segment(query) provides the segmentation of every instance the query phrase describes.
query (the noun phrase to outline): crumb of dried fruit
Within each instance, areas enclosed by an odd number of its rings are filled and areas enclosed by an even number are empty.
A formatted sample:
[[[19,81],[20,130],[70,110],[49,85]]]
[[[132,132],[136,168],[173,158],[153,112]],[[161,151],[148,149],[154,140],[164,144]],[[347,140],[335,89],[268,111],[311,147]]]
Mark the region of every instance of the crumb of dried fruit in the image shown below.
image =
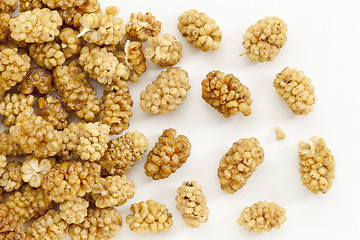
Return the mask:
[[[41,186],[44,175],[50,171],[55,165],[56,162],[54,158],[44,159],[40,159],[30,156],[28,156],[25,160],[21,168],[22,177],[23,181],[28,183],[31,187],[35,187],[36,188]]]
[[[48,191],[49,195],[51,199],[57,202],[62,202],[66,200],[73,200],[77,197],[83,197],[86,193],[90,193],[95,184],[99,182],[101,177],[100,174],[101,169],[100,165],[86,161],[87,162],[73,161],[68,161],[62,163],[56,164],[44,177],[42,186],[44,190]]]
[[[121,9],[117,6],[108,6],[106,9],[106,13],[107,15],[111,15],[115,16],[119,14],[120,10]]]
[[[324,138],[314,137],[310,138],[309,142],[300,141],[299,146],[299,162],[300,166],[299,171],[301,174],[301,180],[304,186],[306,186],[312,193],[316,194],[321,193],[325,194],[331,188],[333,181],[335,177],[335,160],[330,150],[326,145]]]
[[[77,152],[77,148],[80,143],[81,128],[82,124],[85,124],[81,121],[77,122],[79,123],[72,123],[70,124],[61,132],[63,141],[61,146],[61,150],[58,152],[57,156],[66,161],[79,158]]]
[[[81,119],[88,121],[92,121],[100,110],[100,102],[97,98],[96,93],[93,86],[89,83],[85,73],[84,73],[79,65],[75,61],[71,61],[68,66],[60,66],[56,67],[53,73],[54,75],[54,81],[57,92],[62,99],[62,101],[69,110],[74,111],[76,116]]]
[[[238,141],[233,143],[232,147],[229,150],[222,158],[219,164],[218,172],[218,176],[220,180],[220,184],[223,191],[232,194],[241,189],[256,170],[259,165],[263,162],[264,158],[264,152],[263,148],[259,145],[259,141],[255,138],[251,138],[247,139],[241,139]]]
[[[285,100],[289,108],[297,115],[307,115],[313,110],[313,106],[316,101],[316,97],[314,94],[314,87],[311,83],[311,80],[305,76],[304,72],[294,68],[292,69],[287,67],[283,70],[277,74],[276,78],[273,83],[277,93]]]
[[[204,13],[193,9],[185,12],[178,18],[179,22],[177,26],[178,29],[186,39],[188,43],[192,43],[194,47],[199,48],[205,52],[211,50],[217,50],[219,47],[219,43],[222,38],[222,32],[220,31],[220,27],[216,24],[215,20],[209,17]]]
[[[19,82],[21,82],[30,68],[30,57],[25,54],[19,54],[17,49],[6,49],[0,52],[0,94],[8,90]]]
[[[164,231],[168,231],[173,224],[172,218],[172,214],[168,212],[168,210],[165,205],[159,203],[152,200],[147,200],[146,202],[142,201],[138,203],[131,204],[130,210],[134,213],[126,216],[126,221],[128,224],[131,231],[134,231],[139,234],[146,233],[158,233]]]
[[[204,223],[208,221],[209,209],[206,205],[207,201],[205,196],[202,191],[201,186],[195,181],[185,181],[177,190],[178,194],[176,198],[177,203],[176,208],[181,212],[183,220],[188,228],[199,228],[201,223]]]
[[[17,41],[23,41],[27,43],[41,43],[53,41],[60,33],[59,29],[62,24],[62,19],[57,11],[52,11],[48,8],[38,9],[38,8],[33,10],[24,12],[17,16],[13,18],[9,21],[11,33],[12,38]]]
[[[43,0],[19,0],[20,4],[20,12],[23,12],[36,9],[37,8],[39,8],[40,9],[45,7],[45,4],[41,1]]]
[[[207,74],[206,78],[202,82],[202,98],[226,118],[239,113],[240,112],[245,116],[249,116],[251,113],[251,107],[252,101],[250,92],[248,88],[239,81],[239,79],[232,74],[226,74],[220,71],[212,71]]]
[[[126,30],[129,35],[138,39],[141,41],[146,40],[150,37],[154,37],[158,35],[161,29],[161,22],[157,21],[155,17],[149,12],[143,14],[139,12],[137,13],[132,13],[130,17],[130,22],[126,24]]]
[[[16,10],[17,8],[17,0],[1,0],[0,5],[0,12],[12,12]]]
[[[20,156],[25,155],[25,154],[18,144],[15,143],[10,135],[8,130],[4,130],[0,135],[0,155],[9,156]]]
[[[107,208],[101,209],[97,208],[93,209],[94,208],[88,208],[88,215],[83,223],[79,224],[72,224],[69,229],[69,235],[71,240],[77,240],[100,239],[109,239],[115,236],[117,231],[122,230],[122,218],[119,211],[114,208]]]
[[[62,52],[63,52],[66,59],[71,57],[79,53],[82,47],[83,43],[82,39],[76,36],[80,33],[79,32],[71,28],[63,28],[60,33],[59,37],[61,41]]]
[[[109,176],[105,178],[102,178],[100,182],[96,185],[92,191],[91,195],[95,202],[96,207],[101,208],[116,206],[120,206],[126,203],[128,199],[130,199],[134,196],[135,192],[135,186],[132,181],[127,179],[126,175],[121,176],[117,175],[115,176]]]
[[[10,35],[9,22],[11,18],[11,16],[7,13],[0,13],[0,42],[4,42],[8,37]]]
[[[61,45],[55,42],[46,42],[48,43],[33,44],[30,46],[29,53],[30,56],[38,65],[50,70],[57,66],[58,66],[62,65],[65,61],[65,56],[63,52],[62,51]]]
[[[51,209],[44,215],[37,219],[29,226],[25,230],[26,235],[25,240],[36,240],[43,239],[60,240],[66,236],[66,232],[68,225],[60,216],[60,212],[53,209]]]
[[[52,87],[52,81],[53,77],[51,72],[45,69],[38,67],[34,67],[36,68],[30,68],[30,69],[23,80],[18,86],[18,91],[24,94],[46,94],[50,92]]]
[[[146,60],[142,50],[142,44],[139,42],[132,42],[128,39],[125,44],[120,44],[116,50],[117,51],[113,53],[115,57],[119,60],[119,62],[124,64],[126,68],[127,74],[128,76],[124,78],[133,82],[137,82],[139,79],[140,75],[144,73],[146,70]]]
[[[0,203],[0,239],[7,240],[23,240],[25,236],[23,229],[23,223],[20,218],[4,205]]]
[[[243,45],[246,50],[244,54],[246,53],[249,59],[253,60],[258,62],[271,61],[277,56],[281,49],[285,44],[287,40],[287,26],[284,21],[278,18],[274,17],[266,17],[260,20],[255,24],[251,26],[246,32],[243,37],[244,38]]]
[[[78,37],[82,36],[87,42],[94,43],[100,46],[103,45],[118,45],[123,38],[126,34],[125,27],[121,18],[99,12],[97,13],[92,13],[83,15],[80,19],[80,33]]]
[[[49,95],[47,95],[46,98],[42,97],[39,98],[37,102],[37,114],[42,117],[47,121],[51,123],[55,128],[57,130],[62,130],[66,127],[68,126],[68,122],[69,114],[63,106],[62,102],[57,98]]]
[[[177,41],[173,35],[167,34],[160,34],[155,37],[148,38],[148,46],[145,50],[145,57],[153,62],[162,66],[172,66],[179,62],[182,56],[181,52],[182,50],[182,46],[181,42]]]
[[[146,175],[153,178],[155,180],[163,179],[169,177],[171,173],[173,173],[185,163],[190,154],[191,145],[187,137],[183,135],[176,136],[176,130],[171,128],[165,129],[152,150],[149,153],[147,157],[147,161],[144,166]]]
[[[108,144],[108,148],[104,155],[99,162],[102,168],[102,174],[107,175],[122,175],[136,163],[136,161],[142,160],[142,155],[148,148],[149,144],[147,138],[141,133],[136,131],[132,133],[128,132],[122,136],[118,138],[111,140]]]
[[[15,124],[18,115],[28,107],[33,105],[35,101],[35,97],[32,95],[26,95],[14,93],[9,93],[5,95],[3,100],[0,104],[0,114],[3,115],[2,121],[5,126],[11,126]]]
[[[23,183],[21,173],[21,169],[22,163],[18,161],[14,161],[14,162],[7,163],[6,168],[5,166],[4,171],[0,176],[0,187],[2,187],[4,191],[9,192],[11,192],[18,189],[22,186]]]
[[[54,156],[60,149],[62,141],[61,134],[55,130],[53,125],[45,120],[41,117],[34,114],[34,108],[29,107],[22,112],[21,112],[17,118],[16,124],[10,128],[10,134],[14,142],[18,144],[25,153],[29,154],[33,153],[35,157],[41,158],[45,158],[49,156]]]
[[[37,218],[43,215],[50,209],[54,207],[54,203],[50,199],[47,193],[41,188],[32,188],[28,185],[24,185],[20,190],[13,193],[9,195],[8,201],[6,202],[6,206],[17,214],[23,222],[27,222],[33,218]]]
[[[120,63],[116,57],[110,52],[106,48],[102,48],[92,44],[92,45],[84,47],[81,50],[79,59],[79,63],[83,66],[85,71],[89,73],[89,75],[100,83],[105,84],[112,84],[112,82],[118,82],[126,76],[126,68],[124,64]]]
[[[89,206],[89,202],[84,199],[85,198],[78,197],[73,200],[68,200],[63,202],[59,204],[60,214],[61,218],[67,222],[69,224],[78,224],[84,222],[85,219],[87,215],[87,210]]]
[[[241,214],[237,221],[238,225],[244,225],[245,229],[250,232],[254,232],[261,233],[265,231],[270,231],[274,228],[279,229],[280,227],[286,220],[285,214],[286,210],[273,202],[269,202],[265,201],[264,202],[258,201],[260,202],[255,203],[251,206],[244,209]]]
[[[49,8],[54,9],[58,8],[65,9],[74,7],[82,5],[85,1],[86,0],[42,0],[44,4],[46,4]]]
[[[129,119],[132,115],[131,107],[133,106],[133,102],[130,95],[128,83],[124,81],[121,81],[116,84],[106,86],[104,93],[102,97],[101,109],[99,117],[99,122],[108,125],[110,128],[110,134],[120,134],[129,127]]]
[[[277,140],[281,140],[285,139],[286,135],[283,129],[279,127],[275,127],[276,138]]]
[[[94,123],[86,123],[81,125],[80,140],[79,144],[77,147],[77,152],[82,160],[87,161],[92,161],[90,162],[98,161],[104,154],[108,147],[109,135],[110,128],[106,124],[102,124],[98,122]]]
[[[146,87],[146,90],[141,92],[140,99],[140,105],[144,112],[149,112],[154,114],[159,113],[166,114],[171,111],[176,110],[182,103],[185,99],[190,88],[188,73],[179,67],[169,67],[166,71],[162,71],[158,78]]]

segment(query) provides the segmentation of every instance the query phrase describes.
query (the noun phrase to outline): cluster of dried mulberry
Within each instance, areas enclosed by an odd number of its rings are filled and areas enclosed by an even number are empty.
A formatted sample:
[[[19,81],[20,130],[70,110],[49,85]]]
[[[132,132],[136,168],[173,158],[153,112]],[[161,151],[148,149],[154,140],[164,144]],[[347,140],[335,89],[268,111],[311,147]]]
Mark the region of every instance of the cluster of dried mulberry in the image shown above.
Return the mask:
[[[1,204],[0,205],[0,239],[8,240],[12,239],[17,240],[23,240],[25,236],[25,234],[23,230],[23,223],[21,219],[13,212],[7,207],[5,205]]]
[[[61,66],[65,61],[65,56],[62,50],[61,45],[55,42],[47,42],[45,43],[31,44],[29,51],[29,54],[32,59],[40,66],[45,68],[49,70],[51,70],[57,66]]]
[[[64,107],[62,103],[58,98],[48,95],[45,97],[40,97],[37,101],[37,114],[42,117],[53,125],[56,130],[62,130],[66,127],[68,126],[68,122],[69,114]]]
[[[11,17],[8,13],[4,13],[0,12],[0,43],[6,41],[9,36],[10,32],[9,26],[9,22],[11,18]]]
[[[153,62],[162,66],[172,66],[179,62],[182,56],[181,52],[182,50],[182,46],[181,42],[177,41],[173,35],[167,34],[160,34],[155,37],[148,38],[148,46],[145,50],[145,57]]]
[[[42,94],[42,95],[46,94],[50,92],[52,87],[52,81],[53,77],[52,72],[39,67],[34,67],[36,68],[30,68],[25,77],[22,81],[18,86],[18,91],[25,95],[30,94]]]
[[[25,155],[24,151],[22,150],[18,144],[14,142],[14,141],[10,135],[8,130],[4,130],[0,135],[0,155],[8,156],[12,156],[12,157],[16,156],[20,156]]]
[[[63,52],[65,58],[67,59],[79,53],[82,47],[83,42],[81,38],[78,38],[79,32],[73,29],[68,27],[69,28],[63,28],[60,33],[59,37],[61,41],[62,52]]]
[[[6,165],[3,169],[1,174],[0,172],[0,188],[1,188],[6,192],[11,192],[15,190],[17,190],[21,187],[23,183],[21,171],[22,163],[18,161],[14,161],[6,164]]]
[[[132,13],[130,17],[130,21],[126,26],[126,30],[129,35],[136,38],[141,41],[146,40],[150,37],[154,37],[158,35],[161,29],[161,22],[157,21],[155,17],[149,12],[143,14],[139,12],[140,13]]]
[[[59,204],[60,216],[63,220],[64,220],[69,224],[78,224],[84,222],[87,215],[87,210],[89,206],[89,202],[84,199],[85,198],[78,197],[73,200],[67,200]]]
[[[3,115],[2,121],[5,126],[11,126],[15,124],[16,122],[17,116],[22,112],[28,107],[31,107],[34,103],[36,98],[32,95],[26,95],[14,93],[9,93],[4,96],[4,97],[1,103],[0,104],[0,114]]]
[[[31,10],[33,10],[37,8],[41,9],[44,8],[45,5],[42,0],[19,0],[20,4],[20,12],[25,12]]]

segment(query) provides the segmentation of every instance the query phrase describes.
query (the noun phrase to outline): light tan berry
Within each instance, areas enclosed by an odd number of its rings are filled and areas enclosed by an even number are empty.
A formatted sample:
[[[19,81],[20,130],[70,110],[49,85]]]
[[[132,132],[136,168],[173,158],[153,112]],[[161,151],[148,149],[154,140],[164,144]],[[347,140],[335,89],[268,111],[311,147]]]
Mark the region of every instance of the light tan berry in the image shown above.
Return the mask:
[[[276,138],[277,140],[281,140],[285,139],[286,135],[283,129],[279,127],[275,127]]]
[[[276,78],[273,83],[277,93],[286,101],[288,107],[297,115],[307,115],[313,110],[313,106],[316,102],[316,97],[314,94],[314,87],[311,83],[311,80],[305,76],[304,72],[294,68],[292,69],[287,67],[283,70],[277,74]]]
[[[249,116],[251,113],[251,107],[252,101],[250,92],[248,88],[239,81],[239,79],[232,74],[226,74],[220,71],[212,71],[207,74],[206,78],[202,82],[202,98],[226,118],[239,113],[240,112],[245,116]]]
[[[129,35],[136,38],[141,41],[146,40],[150,37],[154,37],[158,35],[161,29],[161,22],[157,21],[155,17],[149,12],[143,14],[139,12],[137,13],[132,13],[130,17],[130,22],[126,24],[126,30]]]
[[[155,180],[163,179],[169,177],[171,173],[173,173],[185,163],[190,154],[191,145],[187,137],[183,135],[176,136],[177,134],[175,129],[169,128],[170,129],[165,129],[152,150],[149,153],[147,157],[147,161],[144,166],[146,175],[153,178]]]
[[[25,234],[23,230],[23,223],[19,217],[3,204],[0,204],[0,239],[7,240],[24,240]]]
[[[264,202],[258,201],[260,202],[255,203],[251,206],[244,209],[241,214],[237,221],[238,225],[244,225],[245,229],[250,232],[254,232],[261,233],[265,231],[270,231],[274,228],[279,229],[280,227],[286,220],[285,214],[286,210],[273,202],[269,202],[265,201]]]
[[[97,98],[96,93],[93,86],[89,82],[85,74],[80,67],[75,61],[71,61],[67,66],[59,66],[53,71],[54,77],[54,81],[57,92],[68,110],[75,111],[75,114],[78,118],[83,119],[86,121],[92,121],[100,110],[100,102]]]
[[[5,95],[3,100],[0,104],[0,114],[3,115],[2,121],[5,126],[13,126],[15,123],[18,115],[22,112],[28,107],[33,105],[35,101],[35,97],[32,95],[26,95],[14,93],[9,93]]]
[[[30,156],[28,156],[23,164],[21,168],[22,177],[23,181],[28,183],[30,187],[34,187],[36,188],[41,186],[43,179],[44,175],[50,171],[55,165],[55,159],[51,158],[47,159],[38,159],[34,157]]]
[[[115,16],[119,14],[120,10],[121,9],[117,6],[108,6],[106,9],[106,13],[107,15],[111,15]]]
[[[1,0],[0,3],[0,12],[12,12],[16,10],[17,6],[17,0]]]
[[[20,4],[20,12],[24,12],[38,8],[40,9],[45,7],[45,4],[41,1],[43,0],[19,0]]]
[[[142,160],[142,155],[148,148],[149,144],[147,138],[141,133],[136,131],[132,133],[128,132],[122,136],[118,138],[111,140],[108,144],[108,148],[105,153],[103,157],[98,162],[102,168],[102,174],[107,175],[122,175],[134,165],[137,161]]]
[[[145,50],[145,57],[153,62],[162,66],[172,66],[179,62],[182,56],[181,52],[182,50],[182,46],[181,42],[177,41],[173,35],[167,34],[160,34],[155,37],[148,38],[148,46]]]
[[[114,208],[106,208],[102,209],[96,208],[94,209],[89,207],[88,211],[88,215],[83,223],[77,224],[72,224],[69,229],[69,235],[71,240],[77,240],[100,239],[109,239],[115,236],[117,231],[122,230],[122,218],[119,211]]]
[[[330,150],[326,145],[324,138],[314,137],[310,138],[309,142],[300,141],[299,146],[299,162],[300,166],[299,171],[301,174],[301,180],[304,186],[306,186],[311,192],[315,194],[321,193],[326,194],[332,185],[335,177],[335,160]]]
[[[30,46],[29,53],[30,57],[40,66],[50,70],[57,66],[58,66],[62,65],[65,61],[65,56],[63,52],[62,51],[61,45],[55,42],[48,42],[46,43],[37,44],[33,44]]]
[[[40,9],[36,8],[36,9],[29,11],[24,12],[17,16],[11,19],[9,23],[10,24],[11,36],[14,40],[19,41],[23,41],[27,43],[43,43],[53,41],[60,33],[59,29],[62,24],[62,19],[57,11],[53,11],[47,8]]]
[[[77,6],[79,6],[85,2],[85,0],[42,0],[44,4],[46,4],[49,8],[54,9],[58,8],[65,9]]]
[[[16,144],[10,135],[8,130],[4,130],[0,135],[0,155],[15,157],[16,156],[20,156],[25,155],[25,154],[18,144]]]
[[[243,37],[244,38],[243,45],[246,50],[245,54],[246,53],[249,59],[253,60],[258,62],[271,61],[279,54],[280,50],[285,44],[287,40],[287,26],[284,21],[278,18],[274,17],[266,17],[260,20],[255,24],[251,26],[246,32]]]
[[[66,59],[80,53],[80,51],[83,45],[83,43],[82,39],[76,36],[80,33],[79,32],[71,28],[63,28],[60,33],[59,37],[61,41],[62,52],[63,52]]]
[[[68,200],[63,202],[59,204],[60,215],[62,219],[66,221],[69,224],[78,224],[84,222],[87,215],[88,208],[89,206],[89,202],[84,199],[85,198],[78,197],[73,200]]]
[[[133,106],[133,102],[130,95],[128,83],[124,81],[120,81],[116,84],[110,85],[106,85],[104,93],[102,97],[101,109],[99,117],[99,122],[108,125],[110,128],[110,134],[120,134],[129,127],[129,119],[132,115],[131,107]]]
[[[130,230],[135,232],[139,234],[146,233],[158,233],[164,231],[168,231],[173,224],[172,218],[172,214],[168,212],[168,210],[165,205],[159,203],[152,200],[147,200],[146,202],[142,201],[138,203],[131,204],[130,210],[134,213],[126,216],[126,221],[129,226]]]
[[[30,69],[23,80],[18,86],[18,91],[26,95],[27,94],[42,94],[42,95],[46,94],[50,92],[52,87],[52,82],[53,76],[51,72],[45,69],[38,67],[34,67],[36,68],[30,68]]]
[[[264,152],[263,148],[259,145],[259,141],[255,138],[250,138],[248,139],[241,139],[238,141],[233,143],[232,147],[229,150],[221,159],[218,170],[218,176],[220,180],[220,184],[223,191],[232,194],[241,189],[256,170],[259,165],[263,162],[264,158]]]
[[[58,98],[48,95],[45,97],[40,97],[37,102],[37,115],[38,115],[44,118],[44,119],[52,124],[56,130],[63,130],[68,124],[69,113],[67,112],[62,103]]]
[[[195,181],[185,181],[177,190],[178,195],[176,196],[176,200],[177,204],[176,207],[181,213],[183,220],[188,228],[200,228],[201,223],[205,223],[208,221],[209,209],[206,205],[207,201],[205,196],[202,191],[201,186]]]
[[[215,20],[209,17],[205,13],[195,10],[190,10],[185,12],[178,18],[179,22],[177,26],[178,29],[186,39],[188,43],[192,43],[194,47],[199,48],[205,52],[211,50],[217,50],[219,47],[219,43],[222,38],[222,32],[220,31],[220,27],[216,24]]]
[[[77,148],[80,143],[80,138],[82,129],[82,125],[86,122],[80,121],[78,122],[69,124],[61,133],[62,138],[63,142],[62,141],[61,149],[58,153],[57,156],[61,159],[65,161],[76,159],[80,158],[79,157],[77,153]]]
[[[22,186],[23,183],[21,173],[21,169],[22,163],[18,161],[14,161],[14,162],[7,163],[7,164],[2,174],[0,174],[0,187],[4,189],[3,190],[7,192],[11,192],[18,189]]]
[[[9,36],[10,35],[9,22],[11,18],[11,16],[7,13],[0,13],[0,43],[5,42]]]
[[[140,105],[144,112],[149,112],[155,114],[159,113],[166,114],[171,111],[176,110],[181,103],[186,99],[187,93],[191,87],[189,81],[188,73],[184,70],[179,67],[169,67],[166,71],[162,71],[158,78],[146,87],[146,90],[141,92],[140,97]]]

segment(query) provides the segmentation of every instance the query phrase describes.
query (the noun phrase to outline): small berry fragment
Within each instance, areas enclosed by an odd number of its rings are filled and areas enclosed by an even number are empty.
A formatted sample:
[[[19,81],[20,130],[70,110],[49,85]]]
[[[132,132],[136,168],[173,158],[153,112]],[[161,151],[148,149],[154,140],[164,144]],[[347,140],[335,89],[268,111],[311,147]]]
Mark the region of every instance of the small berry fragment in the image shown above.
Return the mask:
[[[283,129],[279,127],[275,127],[276,138],[277,140],[281,140],[285,139],[286,135]]]

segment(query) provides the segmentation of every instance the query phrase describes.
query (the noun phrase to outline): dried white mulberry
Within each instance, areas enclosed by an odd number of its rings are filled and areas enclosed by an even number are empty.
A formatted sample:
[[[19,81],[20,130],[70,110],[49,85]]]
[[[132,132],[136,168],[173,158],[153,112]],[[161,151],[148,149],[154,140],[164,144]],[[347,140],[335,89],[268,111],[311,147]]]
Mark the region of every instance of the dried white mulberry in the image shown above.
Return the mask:
[[[29,51],[29,54],[32,59],[40,66],[50,70],[57,66],[61,66],[65,61],[65,56],[63,52],[62,51],[61,45],[55,42],[49,42],[45,43],[31,44]]]
[[[5,42],[9,36],[10,35],[9,22],[11,18],[11,16],[7,13],[1,13],[0,11],[0,43],[3,42]],[[1,6],[1,2],[0,4]]]
[[[126,30],[129,35],[138,39],[141,41],[146,40],[150,37],[154,37],[158,35],[161,29],[161,22],[157,21],[155,17],[149,12],[143,14],[139,12],[140,13],[132,13],[130,17],[130,21],[126,26]]]
[[[19,0],[20,4],[20,12],[25,12],[31,10],[35,10],[33,9],[40,8],[38,9],[44,8],[45,4],[41,1],[43,0]]]
[[[279,127],[275,127],[276,138],[277,140],[281,140],[285,139],[286,135],[283,129]]]
[[[26,95],[14,93],[10,93],[6,94],[3,100],[0,104],[0,114],[3,115],[2,121],[5,126],[11,126],[15,124],[17,116],[28,107],[33,105],[35,101],[35,97],[32,95]]]
[[[51,72],[45,69],[38,67],[34,67],[36,68],[30,68],[30,69],[23,80],[18,86],[18,91],[25,95],[28,94],[42,94],[42,95],[46,94],[50,92],[52,87],[52,82],[53,76]]]
[[[83,198],[79,197],[78,197],[73,200],[68,200],[63,202],[59,204],[60,215],[62,219],[66,221],[69,224],[78,224],[84,222],[87,215],[89,204],[90,203]]]
[[[23,182],[21,174],[21,169],[22,163],[18,161],[14,161],[14,162],[7,163],[6,167],[2,170],[4,170],[2,174],[0,174],[0,186],[3,190],[7,192],[11,192],[18,189],[22,186]]]
[[[45,97],[40,97],[37,102],[37,114],[42,117],[53,125],[56,130],[62,130],[66,127],[68,126],[68,122],[69,114],[64,107],[62,103],[58,98],[48,95]]]
[[[54,9],[58,8],[65,9],[82,5],[85,1],[86,0],[42,0],[44,4],[46,4],[49,8]]]
[[[179,62],[182,57],[181,50],[182,52],[182,43],[176,40],[175,36],[168,34],[160,34],[155,37],[148,38],[148,46],[145,50],[145,57],[153,62],[162,66],[172,66]]]
[[[0,3],[0,12],[12,12],[16,10],[17,6],[17,0],[1,0]]]
[[[52,158],[48,159],[38,159],[34,157],[30,156],[28,156],[25,160],[21,168],[22,177],[23,181],[28,183],[31,187],[35,187],[36,188],[41,186],[44,175],[50,171],[55,165],[55,159]]]
[[[19,217],[3,204],[0,204],[0,239],[7,240],[24,240],[25,235],[23,229],[23,223],[22,221]]]
[[[25,154],[18,144],[16,144],[10,135],[8,130],[4,130],[0,135],[0,155],[8,156],[12,156],[12,157],[16,156],[20,156],[25,155]]]
[[[62,52],[63,52],[66,59],[67,59],[79,53],[80,53],[83,43],[82,39],[76,36],[80,33],[79,32],[71,28],[67,27],[62,29],[59,35],[59,37],[61,41]]]

